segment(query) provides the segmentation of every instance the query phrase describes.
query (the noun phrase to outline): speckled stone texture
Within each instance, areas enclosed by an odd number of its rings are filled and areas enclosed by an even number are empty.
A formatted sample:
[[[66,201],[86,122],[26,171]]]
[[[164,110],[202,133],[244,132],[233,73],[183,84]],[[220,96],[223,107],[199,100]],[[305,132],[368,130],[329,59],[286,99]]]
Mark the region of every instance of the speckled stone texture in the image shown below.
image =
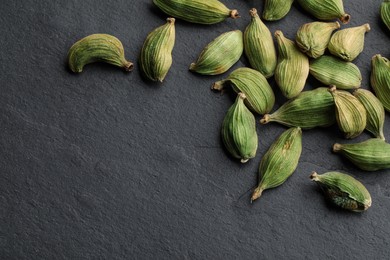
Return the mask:
[[[371,137],[367,132],[353,140],[344,140],[337,126],[303,132],[303,151],[297,171],[283,186],[265,192],[260,200],[250,204],[250,194],[257,181],[257,170],[261,157],[280,133],[287,128],[276,124],[258,125],[259,148],[257,157],[243,166],[228,156],[220,139],[220,125],[235,96],[231,92],[221,95],[210,90],[211,83],[230,74],[208,77],[189,73],[188,68],[206,44],[223,32],[236,29],[244,30],[250,19],[248,12],[252,6],[262,10],[263,0],[224,0],[226,4],[239,10],[242,18],[210,26],[194,25],[178,20],[176,24],[176,45],[173,52],[173,65],[163,84],[153,84],[142,79],[137,65],[132,73],[125,73],[121,69],[105,64],[88,65],[80,75],[70,73],[66,65],[67,51],[76,40],[93,33],[110,33],[123,42],[127,59],[136,62],[143,42],[148,32],[165,22],[166,15],[154,7],[151,0],[84,1],[30,1],[0,1],[0,259],[388,259],[390,254],[390,171],[363,172],[330,151],[335,142],[356,142]],[[372,208],[361,214],[351,213],[334,208],[325,201],[316,184],[308,179],[313,170],[321,173],[332,170],[348,172],[366,185],[372,196]],[[363,88],[369,88],[370,58],[378,53],[390,58],[390,33],[381,22],[379,16],[380,0],[345,0],[345,10],[352,15],[351,22],[343,28],[369,23],[372,29],[366,36],[365,50],[354,62],[363,71]],[[272,32],[280,28],[288,38],[293,38],[300,25],[315,20],[295,4],[282,21],[267,23]],[[390,117],[386,114],[385,136],[390,141]],[[310,78],[305,90],[320,86],[318,82]],[[232,69],[248,65],[247,58],[242,58]],[[275,109],[285,101],[276,89],[277,103]],[[269,82],[276,88],[274,79]]]

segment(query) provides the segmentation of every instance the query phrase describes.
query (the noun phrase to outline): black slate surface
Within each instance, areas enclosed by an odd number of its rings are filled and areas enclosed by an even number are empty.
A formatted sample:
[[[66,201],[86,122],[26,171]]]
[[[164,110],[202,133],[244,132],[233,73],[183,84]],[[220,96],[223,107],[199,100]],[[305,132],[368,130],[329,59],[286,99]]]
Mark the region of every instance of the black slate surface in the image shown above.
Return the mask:
[[[123,41],[127,59],[136,61],[143,42],[148,32],[164,23],[166,16],[152,5],[151,0],[85,1],[70,0],[66,1],[1,1],[0,8],[0,170],[0,259],[323,259],[388,259],[390,251],[390,171],[363,172],[330,151],[334,142],[355,142],[367,139],[370,135],[365,133],[353,140],[344,140],[337,127],[310,130],[303,133],[303,153],[295,174],[281,187],[266,192],[252,206],[249,202],[250,193],[257,181],[257,170],[261,157],[276,138],[286,128],[276,124],[258,125],[259,148],[257,157],[243,166],[227,155],[220,140],[220,124],[234,97],[210,92],[210,84],[229,75],[209,77],[194,75],[187,70],[205,45],[223,32],[245,28],[249,21],[248,9],[255,7],[262,11],[262,1],[224,1],[228,6],[237,8],[243,17],[211,26],[194,25],[180,21],[176,22],[177,39],[173,54],[173,65],[163,85],[151,84],[140,77],[138,67],[131,73],[126,73],[115,67],[102,64],[88,65],[80,76],[70,73],[66,65],[67,51],[76,40],[93,33],[109,33]],[[313,170],[322,173],[333,169],[348,172],[363,182],[372,194],[373,206],[366,212],[359,214],[339,210],[326,203],[318,188],[308,177]],[[364,52],[354,62],[362,71],[364,88],[369,88],[370,58],[378,53],[389,58],[390,33],[379,20],[379,1],[345,1],[345,10],[352,15],[351,22],[343,28],[370,23],[372,30],[367,34]],[[315,20],[294,5],[287,17],[279,22],[267,23],[272,32],[280,28],[288,38],[293,38],[300,25]],[[385,136],[390,141],[390,116],[386,114]],[[311,78],[306,86],[307,90],[321,85]],[[242,58],[232,69],[248,65],[246,58]],[[285,101],[276,89],[278,107]]]

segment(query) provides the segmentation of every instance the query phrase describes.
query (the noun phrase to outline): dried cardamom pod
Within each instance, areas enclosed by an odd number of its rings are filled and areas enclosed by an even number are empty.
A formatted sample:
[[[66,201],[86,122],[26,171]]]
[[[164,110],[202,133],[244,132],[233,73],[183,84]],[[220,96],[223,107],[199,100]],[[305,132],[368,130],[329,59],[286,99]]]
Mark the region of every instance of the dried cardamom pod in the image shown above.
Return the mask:
[[[382,20],[390,31],[390,0],[384,0],[381,5],[380,11]]]
[[[328,172],[320,175],[315,172],[313,172],[310,177],[314,181],[321,187],[326,197],[334,204],[342,208],[356,212],[361,212],[367,210],[371,205],[371,197],[368,191],[363,184],[354,178],[346,174],[338,172]]]
[[[251,202],[259,198],[264,190],[277,187],[284,183],[293,173],[297,167],[302,149],[302,132],[299,127],[295,127],[289,129],[282,133],[272,145],[263,157],[260,163],[259,170],[259,182],[258,186],[254,191],[251,198]]]
[[[344,24],[348,23],[350,19],[350,15],[344,12],[343,0],[298,0],[298,3],[308,12],[315,17],[321,20],[328,20],[339,19]]]
[[[382,103],[385,109],[390,113],[390,63],[388,59],[378,54],[372,57],[371,63],[372,67],[371,76],[371,85],[375,93],[378,98]]]
[[[91,63],[98,62],[105,62],[123,68],[127,71],[131,71],[133,68],[133,64],[125,59],[123,46],[119,39],[111,35],[105,34],[92,34],[76,42],[70,49],[68,53],[68,63],[70,68],[73,72],[78,73],[82,72],[84,66]]]
[[[335,108],[333,96],[329,93],[328,88],[322,87],[316,89],[302,92],[295,98],[285,103],[277,110],[273,113],[264,115],[260,122],[264,124],[271,122],[276,122],[289,127],[294,126],[304,129],[308,129],[316,127],[324,127],[332,125],[336,122],[335,113]]]
[[[232,87],[234,91],[238,93],[242,92],[247,97],[244,101],[248,108],[254,112],[259,114],[263,114],[267,113],[272,110],[275,102],[275,97],[272,89],[265,77],[259,72],[255,70],[248,68],[238,68],[229,75],[227,79],[215,82],[212,86],[212,90],[222,91],[228,84]]]
[[[341,131],[345,134],[345,138],[351,139],[356,137],[362,133],[366,127],[367,117],[365,108],[359,100],[350,93],[346,91],[341,90],[337,90],[335,86],[332,86],[329,91],[330,91],[334,98],[336,115],[336,120]]]
[[[365,33],[370,31],[370,27],[368,23],[357,27],[348,28],[335,32],[331,38],[329,43],[328,48],[331,54],[342,59],[346,61],[351,61],[355,59],[363,50],[364,46]]]
[[[201,53],[196,62],[191,64],[189,70],[205,75],[216,75],[221,74],[225,72],[230,68],[238,61],[241,56],[243,52],[243,36],[241,30],[236,30],[234,31],[226,32],[215,39],[206,46]]]
[[[310,57],[317,58],[323,55],[327,47],[331,37],[333,31],[339,29],[341,25],[337,22],[332,22],[328,23],[324,22],[310,22],[312,23],[307,23],[301,26],[298,31],[296,37],[296,42],[301,51],[305,53]]]
[[[367,118],[367,122],[366,129],[370,132],[376,137],[385,140],[383,132],[385,117],[385,111],[383,106],[379,99],[371,92],[368,90],[362,89],[358,89],[353,92],[354,96],[362,103],[366,110]]]
[[[140,66],[141,70],[145,76],[149,79],[153,81],[158,81],[162,82],[169,70],[172,64],[172,51],[174,46],[175,40],[175,25],[174,27],[175,19],[173,18],[168,18],[166,24],[159,27],[152,31],[147,37],[144,43],[141,51],[140,60]]]
[[[224,119],[221,132],[224,145],[232,156],[238,159],[243,163],[247,162],[251,158],[255,157],[258,145],[258,139],[256,129],[255,117],[253,115],[246,107],[243,101],[246,97],[244,93],[239,93],[237,97],[235,102],[228,111]]]
[[[294,0],[265,0],[264,8],[262,16],[264,20],[271,21],[276,21],[281,19],[287,15],[290,10]]]
[[[280,88],[283,95],[289,99],[297,96],[303,89],[307,79],[309,72],[309,60],[307,56],[300,52],[294,42],[284,37],[283,33],[280,31],[276,31],[275,34],[278,43],[278,47],[279,53],[277,66],[275,70],[275,80]]]
[[[221,22],[230,17],[231,18],[235,19],[239,17],[237,10],[231,10],[219,1],[215,0],[153,0],[153,3],[158,7],[164,12],[170,16],[184,20],[189,22],[201,24],[213,24]]]
[[[338,89],[352,89],[361,87],[362,76],[360,71],[358,67],[354,64],[350,62],[343,61],[339,59],[332,56],[323,55],[317,59],[310,61],[310,74],[325,85],[336,85]]]
[[[336,153],[340,153],[355,165],[359,168],[366,171],[373,171],[390,168],[390,145],[383,140],[378,138],[373,138],[359,143],[349,144],[343,144],[335,143],[332,150]]]
[[[273,76],[277,61],[276,50],[273,42],[273,38],[271,33],[265,24],[260,19],[255,8],[250,9],[251,21],[244,32],[244,50],[249,61],[252,67],[260,72],[267,78]]]

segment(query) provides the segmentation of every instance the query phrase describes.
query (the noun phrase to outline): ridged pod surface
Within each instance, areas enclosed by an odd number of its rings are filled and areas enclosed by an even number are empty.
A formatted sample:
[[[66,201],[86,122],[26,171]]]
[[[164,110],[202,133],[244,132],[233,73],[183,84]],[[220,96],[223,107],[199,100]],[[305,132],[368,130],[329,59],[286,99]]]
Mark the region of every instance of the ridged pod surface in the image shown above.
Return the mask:
[[[380,12],[382,21],[383,21],[389,30],[390,30],[390,0],[384,0],[382,4],[381,5]]]
[[[275,21],[279,20],[283,18],[287,15],[290,10],[294,0],[265,0],[264,8],[262,16],[264,20],[271,21]]]
[[[343,0],[298,0],[298,3],[308,12],[315,17],[321,20],[327,20],[340,19],[341,22],[345,24],[349,22],[350,18],[350,15],[344,12]]]
[[[371,75],[370,79],[372,88],[373,88],[375,93],[378,98],[382,103],[385,109],[390,113],[390,61],[386,58],[378,54],[372,58],[371,63],[372,68]]]

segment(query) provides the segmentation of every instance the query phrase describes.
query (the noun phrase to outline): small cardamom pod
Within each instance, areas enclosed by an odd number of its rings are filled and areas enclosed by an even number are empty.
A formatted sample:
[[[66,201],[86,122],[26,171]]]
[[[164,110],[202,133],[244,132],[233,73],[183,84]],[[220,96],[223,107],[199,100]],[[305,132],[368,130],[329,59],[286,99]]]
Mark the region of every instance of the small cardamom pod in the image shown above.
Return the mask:
[[[296,37],[296,42],[301,51],[305,53],[310,57],[317,58],[323,55],[327,47],[331,37],[333,31],[337,30],[341,25],[337,22],[332,22],[328,23],[324,22],[310,22],[312,23],[307,23],[301,26],[298,31]]]
[[[80,73],[85,65],[99,61],[105,62],[123,68],[127,71],[131,71],[133,68],[133,64],[125,59],[123,46],[119,39],[111,35],[105,34],[92,34],[76,42],[70,49],[68,53],[68,63],[71,70],[76,73]]]
[[[303,89],[305,85],[309,72],[309,60],[307,56],[300,52],[294,42],[284,37],[283,33],[280,31],[276,31],[275,34],[278,43],[278,47],[279,53],[277,66],[275,70],[275,80],[281,91],[283,95],[289,99],[297,96]]]
[[[335,113],[335,108],[333,96],[329,93],[328,88],[322,87],[316,89],[302,92],[295,98],[288,101],[272,114],[267,114],[259,121],[263,124],[266,124],[270,122],[276,122],[289,127],[295,126],[304,129],[308,129],[316,127],[324,127],[332,125],[336,122]]]
[[[341,131],[345,134],[345,138],[351,139],[356,137],[362,133],[366,127],[367,117],[365,108],[359,100],[350,93],[346,91],[341,90],[337,90],[335,86],[332,86],[329,91],[331,92],[334,98],[336,115],[336,120]]]
[[[275,102],[275,97],[272,89],[265,77],[259,72],[255,70],[248,68],[238,68],[229,75],[227,79],[215,82],[212,86],[212,90],[222,91],[226,85],[232,86],[233,90],[238,93],[242,92],[247,97],[244,101],[248,108],[254,112],[259,114],[263,114],[267,113],[272,110]]]
[[[353,92],[354,96],[362,103],[366,110],[367,118],[367,122],[366,129],[370,132],[376,137],[385,140],[383,132],[385,117],[385,111],[383,106],[379,99],[371,92],[368,90],[362,89],[358,89]]]
[[[390,0],[384,0],[381,5],[380,12],[382,20],[390,31]]]
[[[189,22],[201,24],[213,24],[221,22],[230,17],[231,18],[235,19],[239,17],[237,10],[231,10],[218,0],[167,0],[153,0],[153,3],[158,7],[164,12],[170,16],[184,20]]]
[[[259,198],[264,190],[277,187],[284,183],[293,173],[297,167],[302,149],[302,132],[299,127],[295,127],[289,129],[282,133],[272,145],[263,157],[260,163],[259,170],[259,182],[258,186],[254,191],[251,198],[251,202]]]
[[[196,62],[191,64],[189,70],[205,75],[216,75],[221,74],[225,72],[230,68],[238,61],[241,56],[243,52],[243,36],[241,30],[236,30],[234,31],[226,32],[215,39],[206,46],[201,53]]]
[[[298,2],[302,7],[304,9],[312,15],[317,18],[321,20],[328,20],[339,19],[344,24],[348,23],[350,19],[350,15],[344,12],[343,0],[298,0]]]
[[[370,31],[370,27],[368,23],[357,27],[348,28],[335,32],[331,38],[329,43],[328,48],[331,54],[342,59],[346,61],[351,61],[355,59],[363,50],[364,46],[365,33]]]
[[[236,158],[241,160],[242,164],[246,162],[251,158],[255,157],[258,145],[258,139],[256,129],[255,117],[253,115],[246,107],[243,101],[246,98],[244,93],[239,93],[237,97],[235,102],[228,111],[223,121],[221,133],[223,142],[225,146],[231,155]]]
[[[172,64],[172,51],[174,46],[175,40],[175,25],[174,27],[175,19],[173,18],[168,18],[166,24],[159,27],[152,31],[147,37],[144,43],[141,51],[140,60],[140,67],[144,75],[149,79],[153,81],[158,81],[162,82],[169,70]]]
[[[343,61],[339,59],[332,56],[324,55],[310,62],[310,74],[325,85],[336,85],[338,89],[352,89],[361,87],[362,76],[360,71],[358,67],[354,64],[350,62]]]
[[[265,0],[264,8],[262,16],[264,20],[271,21],[276,21],[281,19],[287,15],[290,10],[294,0]]]
[[[260,72],[267,78],[273,76],[277,61],[276,50],[274,44],[272,35],[267,26],[263,23],[259,17],[255,8],[250,9],[251,21],[244,32],[244,50],[249,61],[252,67]]]
[[[378,138],[372,138],[365,141],[359,143],[349,144],[342,144],[336,143],[333,147],[333,152],[340,153],[350,161],[356,166],[361,169],[367,171],[373,171],[390,168],[390,145],[383,140]]]
[[[313,172],[310,177],[314,181],[320,186],[324,193],[327,198],[334,204],[342,208],[356,212],[361,212],[367,210],[371,205],[371,197],[368,191],[363,184],[354,178],[346,174],[338,172],[329,172],[322,174],[318,174],[315,172]]]
[[[390,61],[386,58],[378,54],[372,57],[371,63],[372,67],[371,76],[371,85],[375,93],[378,98],[382,103],[385,109],[390,113]]]

